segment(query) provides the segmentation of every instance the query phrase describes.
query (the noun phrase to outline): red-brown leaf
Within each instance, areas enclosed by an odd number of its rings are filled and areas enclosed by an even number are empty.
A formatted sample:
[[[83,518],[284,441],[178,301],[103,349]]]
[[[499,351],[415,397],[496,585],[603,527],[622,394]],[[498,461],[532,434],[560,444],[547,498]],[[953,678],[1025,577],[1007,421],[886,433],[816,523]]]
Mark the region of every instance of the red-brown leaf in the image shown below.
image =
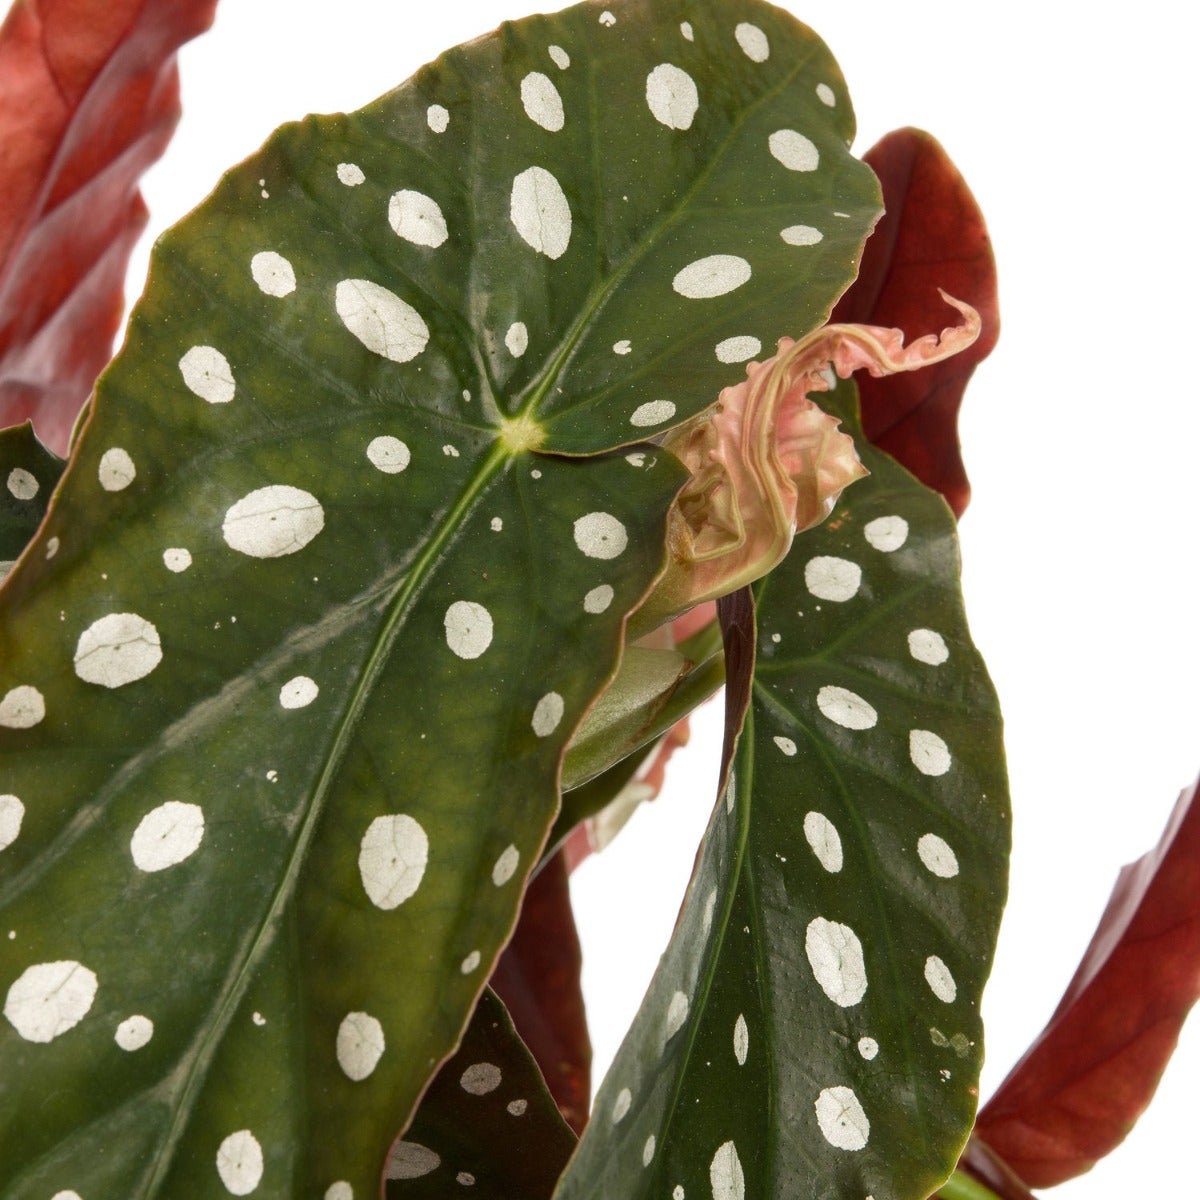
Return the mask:
[[[129,253],[147,219],[136,182],[168,142],[179,114],[176,49],[209,26],[217,0],[17,0],[0,30],[0,312],[0,428],[31,418],[43,443],[64,454],[72,425],[100,370],[107,364],[123,310],[123,286]]]
[[[584,1131],[590,1106],[591,1047],[580,981],[582,955],[570,901],[567,870],[562,852],[549,858],[529,886],[514,935],[497,964],[490,983],[507,1008],[516,1029],[534,1057],[565,1120],[578,1135]]]
[[[1189,1010],[1200,994],[1200,806],[1200,780],[1181,795],[1158,847],[1122,870],[1093,940],[1052,1019],[981,1112],[975,1132],[1032,1187],[1048,1187],[1081,1174],[1121,1142],[1150,1101]]]
[[[858,278],[836,306],[831,320],[901,328],[910,339],[943,327],[945,308],[938,287],[975,308],[984,320],[981,335],[970,349],[940,364],[912,374],[858,381],[865,435],[925,483],[943,494],[955,514],[961,516],[971,493],[960,454],[956,421],[964,389],[975,367],[994,348],[999,330],[999,310],[994,258],[983,217],[968,187],[935,138],[911,127],[888,134],[863,157],[880,179],[886,213],[867,242]]]

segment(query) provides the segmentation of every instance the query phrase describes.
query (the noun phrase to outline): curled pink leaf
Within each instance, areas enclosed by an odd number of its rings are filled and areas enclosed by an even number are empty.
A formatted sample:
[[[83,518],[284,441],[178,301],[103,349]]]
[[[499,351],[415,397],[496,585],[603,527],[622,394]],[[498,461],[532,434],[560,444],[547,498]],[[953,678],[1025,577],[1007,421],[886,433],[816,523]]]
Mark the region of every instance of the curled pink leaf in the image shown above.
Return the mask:
[[[672,432],[664,443],[692,472],[671,514],[668,536],[670,559],[667,571],[643,612],[643,627],[733,591],[762,577],[787,555],[794,533],[817,525],[830,514],[844,488],[867,473],[837,419],[823,412],[809,396],[831,388],[830,369],[843,379],[863,368],[876,377],[917,369],[949,358],[972,344],[980,333],[980,317],[972,307],[942,293],[943,298],[963,316],[963,322],[905,345],[902,330],[851,324],[826,325],[798,341],[782,338],[773,359],[748,365],[746,381],[723,390],[715,407]]]

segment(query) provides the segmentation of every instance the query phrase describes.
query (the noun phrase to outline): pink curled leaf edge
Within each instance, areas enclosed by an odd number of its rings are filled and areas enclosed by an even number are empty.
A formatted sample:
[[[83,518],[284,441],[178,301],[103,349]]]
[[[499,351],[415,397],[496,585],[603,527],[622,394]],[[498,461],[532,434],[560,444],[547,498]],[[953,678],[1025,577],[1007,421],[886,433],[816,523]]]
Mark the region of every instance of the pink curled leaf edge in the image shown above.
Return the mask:
[[[774,357],[747,365],[747,380],[722,390],[716,405],[666,435],[663,443],[692,473],[670,512],[668,531],[669,566],[640,614],[642,629],[668,620],[763,577],[787,555],[795,533],[818,525],[830,515],[845,487],[868,474],[838,419],[822,411],[810,397],[863,369],[876,378],[929,366],[961,353],[977,340],[982,324],[978,311],[940,289],[943,300],[960,314],[962,322],[905,344],[902,330],[858,324],[827,324],[799,340],[781,338]]]

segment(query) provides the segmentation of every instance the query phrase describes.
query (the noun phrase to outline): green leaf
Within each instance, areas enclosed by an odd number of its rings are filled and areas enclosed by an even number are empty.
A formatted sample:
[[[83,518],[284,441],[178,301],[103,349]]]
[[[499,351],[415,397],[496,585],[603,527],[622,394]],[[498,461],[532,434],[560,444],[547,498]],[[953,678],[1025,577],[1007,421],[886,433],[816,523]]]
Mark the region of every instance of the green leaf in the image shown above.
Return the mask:
[[[756,587],[759,631],[753,698],[724,799],[717,804],[678,927],[638,1017],[599,1094],[595,1115],[558,1193],[560,1199],[713,1195],[718,1199],[886,1196],[924,1200],[952,1171],[972,1124],[982,1049],[978,1000],[991,961],[1005,887],[1009,820],[997,703],[962,616],[954,521],[945,504],[879,451],[862,447],[872,476],[849,489],[828,523],[798,537],[785,563]],[[826,398],[849,419],[848,384]]]
[[[752,344],[817,324],[848,281],[879,200],[873,177],[845,151],[853,126],[841,76],[819,41],[784,14],[757,2],[699,15],[666,0],[532,18],[452,52],[364,111],[287,125],[159,244],[122,353],[99,382],[88,426],[33,546],[6,584],[0,651],[4,817],[0,935],[0,1133],[11,1198],[77,1190],[91,1200],[244,1194],[292,1200],[344,1184],[362,1198],[377,1184],[387,1141],[457,1040],[505,937],[558,805],[556,780],[567,739],[617,666],[627,614],[661,570],[666,511],[683,478],[673,459],[648,445],[586,459],[549,456],[619,447],[708,406]]]
[[[724,663],[720,652],[711,653],[703,661],[696,663],[677,650],[649,648],[633,644],[626,649],[619,672],[585,720],[572,741],[564,763],[563,780],[565,788],[575,789],[606,771],[642,747],[660,737],[677,722],[718,691],[724,681]]]
[[[502,1002],[490,988],[483,993],[455,1055],[446,1062],[429,1086],[412,1124],[391,1150],[385,1172],[387,1200],[431,1200],[468,1195],[475,1200],[548,1200],[577,1140],[561,1116],[533,1059],[519,1037]]]
[[[20,556],[43,518],[52,492],[62,474],[65,463],[44,446],[37,438],[29,421],[22,425],[0,430],[0,478],[6,486],[0,493],[0,580],[6,574],[8,566]]]

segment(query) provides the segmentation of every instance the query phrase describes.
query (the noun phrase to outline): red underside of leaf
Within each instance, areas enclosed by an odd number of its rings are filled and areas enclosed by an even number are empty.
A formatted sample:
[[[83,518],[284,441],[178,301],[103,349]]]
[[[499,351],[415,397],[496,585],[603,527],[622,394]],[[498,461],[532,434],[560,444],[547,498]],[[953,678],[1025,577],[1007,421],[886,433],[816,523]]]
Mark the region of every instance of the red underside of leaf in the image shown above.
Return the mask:
[[[887,452],[928,486],[940,491],[958,517],[965,509],[971,492],[959,451],[956,421],[964,389],[974,369],[993,349],[999,333],[999,310],[994,258],[982,215],[963,179],[936,140],[920,130],[904,129],[888,134],[863,157],[880,179],[886,212],[867,242],[858,278],[836,306],[831,320],[903,329],[910,340],[945,325],[945,308],[938,287],[978,309],[984,323],[979,339],[968,350],[940,364],[909,374],[858,380],[864,431],[869,440]]]
[[[0,212],[0,428],[32,419],[41,441],[64,454],[75,418],[109,357],[122,314],[124,280],[130,251],[145,224],[146,210],[136,186],[142,172],[161,155],[179,116],[176,49],[210,25],[217,0],[18,0],[0,29],[0,185],[5,190]]]
[[[1081,1174],[1121,1142],[1150,1101],[1189,1010],[1200,992],[1200,781],[1182,794],[1158,847],[1135,863],[1123,868],[1093,940],[1051,1021],[980,1113],[975,1132],[1032,1187],[1048,1187]]]
[[[534,1057],[565,1120],[578,1135],[587,1123],[590,1104],[591,1047],[580,981],[582,954],[570,902],[567,868],[562,852],[551,857],[529,885],[514,935],[497,964],[490,983],[507,1008],[518,1033]]]

